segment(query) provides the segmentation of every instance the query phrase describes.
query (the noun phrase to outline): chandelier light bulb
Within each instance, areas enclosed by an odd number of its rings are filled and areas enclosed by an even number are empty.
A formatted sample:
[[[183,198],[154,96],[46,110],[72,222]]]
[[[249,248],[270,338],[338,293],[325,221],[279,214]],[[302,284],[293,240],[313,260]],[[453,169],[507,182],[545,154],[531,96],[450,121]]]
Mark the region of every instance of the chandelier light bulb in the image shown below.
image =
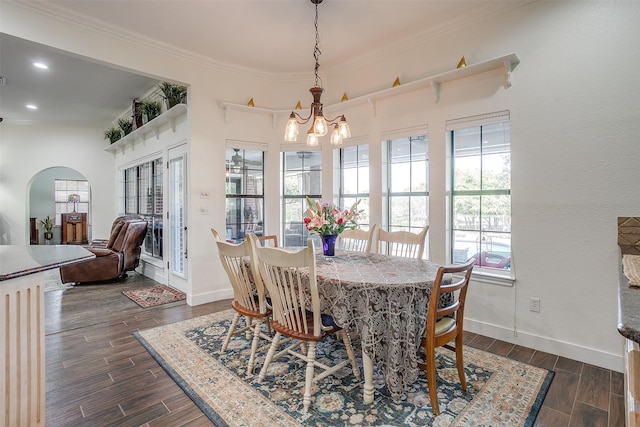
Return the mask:
[[[313,125],[314,133],[315,134],[319,137],[325,136],[328,132],[328,127],[327,122],[324,116],[321,113],[315,117]]]
[[[339,131],[339,127],[337,124],[334,126],[334,130],[333,130],[331,135],[330,142],[333,145],[341,145],[342,143],[342,138]]]
[[[345,117],[343,115],[338,125],[339,129],[340,137],[344,139],[346,138],[350,138],[351,136],[351,132],[348,124]]]
[[[285,131],[285,136],[284,140],[287,142],[295,142],[299,133],[299,129],[294,113],[291,113],[290,117],[287,123]]]
[[[307,138],[306,145],[309,146],[318,146],[319,144],[319,140],[318,135],[316,135],[313,131],[313,127],[308,130],[307,134]]]

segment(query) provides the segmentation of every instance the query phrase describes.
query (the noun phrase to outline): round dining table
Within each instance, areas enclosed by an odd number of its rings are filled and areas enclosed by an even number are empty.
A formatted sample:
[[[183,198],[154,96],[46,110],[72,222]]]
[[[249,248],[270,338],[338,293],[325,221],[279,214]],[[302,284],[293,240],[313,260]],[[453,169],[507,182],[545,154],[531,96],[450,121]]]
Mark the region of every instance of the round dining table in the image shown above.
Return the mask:
[[[348,332],[360,337],[364,374],[364,403],[372,403],[374,398],[373,367],[378,366],[382,371],[387,389],[392,398],[399,399],[407,386],[415,382],[421,371],[417,365],[420,342],[425,330],[427,309],[432,287],[439,265],[427,260],[407,258],[377,254],[336,250],[335,256],[327,257],[320,252],[316,256],[317,281],[321,300],[321,311],[332,316],[337,324]]]

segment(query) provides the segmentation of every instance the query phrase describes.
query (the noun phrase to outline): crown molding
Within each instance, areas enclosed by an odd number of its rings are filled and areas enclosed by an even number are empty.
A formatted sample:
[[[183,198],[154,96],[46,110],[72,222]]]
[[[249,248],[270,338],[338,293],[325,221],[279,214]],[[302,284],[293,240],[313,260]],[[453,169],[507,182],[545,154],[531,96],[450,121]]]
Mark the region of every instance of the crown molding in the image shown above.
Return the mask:
[[[119,27],[49,2],[32,2],[26,3],[15,0],[2,0],[22,9],[26,10],[107,36],[170,56],[182,61],[187,61],[204,66],[223,73],[229,73],[257,79],[275,82],[286,82],[300,80],[308,80],[308,73],[271,73],[232,64],[225,63],[203,55],[148,37],[141,34],[123,29]]]
[[[224,73],[229,73],[255,79],[273,82],[303,82],[309,80],[309,73],[271,73],[260,70],[222,62],[206,56],[174,46],[116,26],[49,2],[40,1],[27,3],[16,0],[1,0],[24,9],[116,39],[171,56],[181,61],[188,61]],[[521,0],[523,1],[506,2],[489,2],[480,9],[475,8],[448,21],[427,29],[418,35],[369,52],[333,66],[324,66],[322,73],[325,79],[329,80],[334,77],[376,62],[392,54],[410,49],[425,43],[430,40],[455,31],[460,28],[512,10],[529,4],[538,0]]]
[[[398,53],[413,49],[441,36],[456,32],[465,27],[478,22],[481,22],[488,18],[497,16],[525,6],[539,0],[521,0],[523,1],[506,2],[491,2],[487,4],[480,10],[474,9],[458,16],[453,20],[442,22],[439,25],[426,29],[413,37],[401,40],[365,54],[359,56],[347,62],[342,63],[338,65],[326,67],[324,73],[327,79],[329,80],[338,76],[350,73],[393,56]]]

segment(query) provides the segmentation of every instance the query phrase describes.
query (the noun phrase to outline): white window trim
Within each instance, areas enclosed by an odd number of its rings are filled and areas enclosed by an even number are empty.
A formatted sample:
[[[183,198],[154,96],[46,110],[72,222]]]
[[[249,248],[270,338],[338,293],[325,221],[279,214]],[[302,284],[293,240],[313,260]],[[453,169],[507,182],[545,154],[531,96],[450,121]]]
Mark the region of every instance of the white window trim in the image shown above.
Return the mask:
[[[445,131],[451,131],[470,127],[481,126],[510,121],[510,110],[504,110],[496,112],[478,115],[455,119],[447,120],[445,123]]]
[[[493,285],[497,285],[502,286],[511,287],[515,284],[516,278],[512,275],[507,276],[491,272],[488,272],[482,269],[477,269],[474,267],[471,278],[474,282],[485,283]],[[456,277],[463,277],[458,275],[453,275]]]
[[[411,136],[420,135],[429,135],[429,130],[428,125],[424,124],[411,127],[401,128],[402,129],[386,130],[381,132],[381,140],[386,141],[394,139],[403,138]]]
[[[510,110],[503,110],[495,112],[454,119],[445,121],[445,129],[447,133],[456,130],[470,127],[481,126],[504,122],[510,122]],[[500,270],[486,269],[475,267],[472,272],[472,277],[474,281],[478,282],[510,287],[514,285],[516,280],[515,271],[515,267],[513,246],[511,246],[511,255],[512,261],[510,270],[502,272]],[[450,231],[451,223],[447,224],[447,230]],[[450,247],[451,243],[449,240],[447,247]],[[446,254],[449,260],[450,254]],[[448,239],[451,240],[450,232]],[[451,141],[448,139],[449,147]]]

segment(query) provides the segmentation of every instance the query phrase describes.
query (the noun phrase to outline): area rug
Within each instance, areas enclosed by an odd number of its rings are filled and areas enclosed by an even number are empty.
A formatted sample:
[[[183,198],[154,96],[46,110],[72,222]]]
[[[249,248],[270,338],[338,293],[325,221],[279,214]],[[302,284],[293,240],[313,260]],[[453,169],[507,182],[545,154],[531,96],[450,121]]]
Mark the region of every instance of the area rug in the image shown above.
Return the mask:
[[[361,426],[370,425],[401,426],[532,426],[552,380],[553,372],[465,346],[464,352],[468,391],[461,391],[453,352],[440,348],[437,355],[440,414],[437,418],[432,413],[425,376],[421,376],[399,402],[388,397],[381,372],[374,371],[375,400],[372,405],[362,403],[362,382],[356,381],[350,369],[346,368],[320,381],[312,397],[309,413],[302,413],[302,389],[304,385],[305,363],[296,358],[282,357],[270,365],[268,374],[261,385],[256,381],[266,352],[258,353],[254,375],[248,378],[245,371],[251,343],[244,334],[234,335],[225,354],[220,351],[233,314],[232,309],[140,332],[134,334],[140,342],[210,419],[217,426],[329,426],[338,425]],[[342,345],[329,338],[317,347],[317,357],[322,361],[343,359],[347,357]],[[359,343],[353,340],[358,357]]]
[[[184,293],[165,285],[158,285],[152,287],[123,291],[122,293],[140,306],[144,308],[152,307],[164,304],[185,300],[186,296]]]

